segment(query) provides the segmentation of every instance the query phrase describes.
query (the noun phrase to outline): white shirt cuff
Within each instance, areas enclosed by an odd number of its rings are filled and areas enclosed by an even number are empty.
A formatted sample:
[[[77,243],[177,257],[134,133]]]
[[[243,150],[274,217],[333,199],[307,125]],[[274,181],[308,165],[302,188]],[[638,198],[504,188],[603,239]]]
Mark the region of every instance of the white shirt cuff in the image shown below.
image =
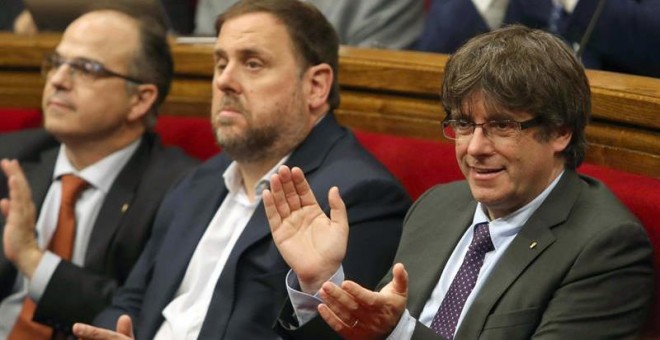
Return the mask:
[[[49,251],[45,251],[28,285],[28,294],[37,304],[43,295],[48,284],[54,272],[62,259],[55,254]]]
[[[317,306],[323,302],[318,291],[313,295],[302,292],[300,286],[297,276],[291,269],[286,278],[286,283],[288,294],[298,321],[299,326],[301,326],[318,315]],[[343,268],[341,265],[333,276],[328,281],[333,283],[339,286],[344,280],[344,275]]]
[[[398,323],[394,329],[386,339],[389,340],[411,340],[416,324],[416,320],[412,317],[407,309],[406,309],[400,319]]]

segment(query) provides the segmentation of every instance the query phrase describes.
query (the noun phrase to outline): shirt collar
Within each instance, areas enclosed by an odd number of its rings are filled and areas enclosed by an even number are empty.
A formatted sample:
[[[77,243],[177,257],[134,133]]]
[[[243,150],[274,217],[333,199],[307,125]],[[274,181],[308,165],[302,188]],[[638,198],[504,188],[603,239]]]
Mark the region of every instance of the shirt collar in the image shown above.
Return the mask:
[[[243,180],[240,173],[238,165],[235,160],[232,162],[223,173],[223,178],[226,187],[230,193],[239,193],[242,189]],[[255,193],[258,198],[261,197],[263,190],[267,189],[269,186],[270,177],[277,172],[280,166],[284,164],[287,161],[291,154],[287,154],[255,184]]]
[[[101,191],[105,194],[108,193],[115,179],[137,149],[141,142],[141,138],[137,140],[125,147],[107,156],[93,164],[81,170],[75,169],[66,155],[65,149],[65,145],[61,144],[58,154],[52,180],[58,180],[62,175],[69,174],[73,174],[83,179],[92,187]]]
[[[489,230],[493,244],[496,250],[507,238],[516,235],[531,216],[541,205],[550,193],[556,186],[565,172],[563,170],[551,183],[551,184],[529,203],[512,213],[508,215],[491,221],[488,217],[485,206],[478,202],[471,229],[477,224],[485,222],[489,222]]]

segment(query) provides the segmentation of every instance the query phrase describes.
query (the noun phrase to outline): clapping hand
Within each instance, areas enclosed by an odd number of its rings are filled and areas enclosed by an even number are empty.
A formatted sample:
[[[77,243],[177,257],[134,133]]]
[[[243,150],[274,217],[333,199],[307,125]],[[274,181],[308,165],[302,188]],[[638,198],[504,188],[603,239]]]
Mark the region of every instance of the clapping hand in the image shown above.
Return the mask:
[[[324,303],[318,306],[318,311],[321,316],[332,329],[346,339],[382,339],[391,333],[398,323],[406,308],[408,281],[407,272],[402,264],[396,264],[393,269],[393,280],[382,288],[380,292],[374,292],[364,288],[352,281],[344,281],[340,287],[328,282],[323,285],[320,294]]]
[[[264,191],[263,198],[265,208],[274,241],[281,255],[298,277],[302,290],[307,293],[314,294],[320,289],[321,285],[331,277],[338,269],[345,255],[348,238],[348,223],[345,205],[340,196],[338,188],[334,187],[329,190],[328,197],[330,208],[330,219],[325,214],[319,205],[301,169],[295,167],[291,169],[283,165],[271,178],[269,190]]]
[[[81,323],[74,324],[73,329],[73,333],[78,339],[85,340],[125,340],[134,339],[132,323],[131,318],[127,315],[121,315],[117,322],[116,331],[112,331],[97,327]]]
[[[10,197],[0,200],[0,210],[5,217],[5,222],[3,237],[3,244],[5,257],[13,263],[27,278],[31,279],[34,272],[43,254],[39,248],[36,240],[35,233],[36,209],[32,199],[30,188],[28,183],[18,161],[3,159],[0,163],[0,165],[8,180],[9,196]]]

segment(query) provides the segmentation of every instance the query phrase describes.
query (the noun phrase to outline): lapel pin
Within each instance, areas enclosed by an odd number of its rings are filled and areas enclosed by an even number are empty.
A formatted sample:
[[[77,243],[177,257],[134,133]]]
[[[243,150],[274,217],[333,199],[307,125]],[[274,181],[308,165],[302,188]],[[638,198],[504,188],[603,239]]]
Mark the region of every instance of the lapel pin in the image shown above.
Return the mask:
[[[121,212],[124,213],[128,210],[129,206],[129,204],[128,203],[124,203],[121,209]]]
[[[537,246],[537,242],[535,241],[534,241],[530,244],[529,248],[532,249],[536,247]]]

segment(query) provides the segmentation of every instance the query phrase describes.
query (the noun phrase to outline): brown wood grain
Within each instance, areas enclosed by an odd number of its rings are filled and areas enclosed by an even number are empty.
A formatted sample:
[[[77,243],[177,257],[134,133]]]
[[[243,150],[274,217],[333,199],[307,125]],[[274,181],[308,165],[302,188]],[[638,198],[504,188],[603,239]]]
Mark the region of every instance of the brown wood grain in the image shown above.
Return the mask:
[[[365,49],[342,46],[340,53],[339,79],[342,95],[342,102],[337,114],[339,120],[345,125],[363,130],[442,141],[440,123],[444,115],[438,98],[447,55],[417,52]],[[592,123],[586,130],[590,145],[586,160],[593,163],[660,178],[660,79],[591,70],[587,74],[591,84],[593,108]],[[18,36],[0,32],[0,107],[39,107],[43,81],[40,75],[40,65],[44,54],[54,49],[60,37],[56,34],[42,34],[34,36]],[[211,83],[213,72],[213,46],[209,44],[178,44],[172,40],[172,46],[175,62],[175,76],[170,94],[162,110],[165,114],[174,115],[208,117],[210,111]]]

